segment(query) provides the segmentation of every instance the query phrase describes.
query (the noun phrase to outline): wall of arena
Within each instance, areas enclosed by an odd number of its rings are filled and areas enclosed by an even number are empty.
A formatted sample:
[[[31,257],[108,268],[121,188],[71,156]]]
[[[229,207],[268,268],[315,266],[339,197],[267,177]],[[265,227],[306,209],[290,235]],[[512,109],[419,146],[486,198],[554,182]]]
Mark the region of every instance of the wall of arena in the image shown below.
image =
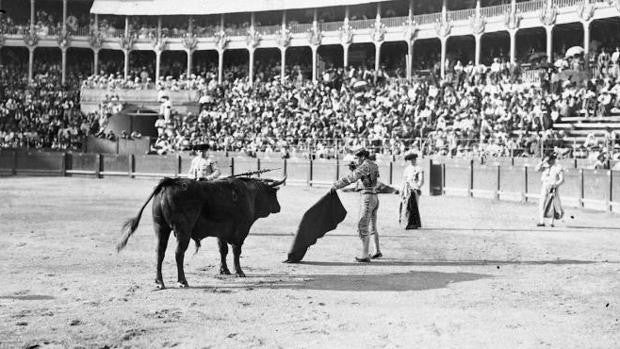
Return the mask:
[[[438,159],[425,159],[421,162],[426,174],[424,193],[432,195],[463,195],[471,197],[525,202],[538,199],[540,190],[540,176],[534,169],[536,159],[506,158],[494,159],[484,164],[470,159]],[[146,177],[183,176],[189,169],[192,158],[188,155],[151,155],[39,152],[12,150],[1,150],[0,155],[0,175],[87,176],[98,178],[113,176]],[[235,154],[213,153],[212,157],[217,161],[224,177],[264,169],[274,169],[264,176],[272,178],[287,176],[287,185],[297,185],[326,187],[349,172],[347,164],[335,159],[324,159],[310,160],[301,158],[283,159],[276,157],[266,157],[252,158]],[[565,169],[565,182],[561,189],[562,200],[566,205],[610,212],[620,212],[620,171],[583,169],[579,160],[559,160]],[[397,187],[401,184],[404,161],[394,158],[377,158],[382,183]]]

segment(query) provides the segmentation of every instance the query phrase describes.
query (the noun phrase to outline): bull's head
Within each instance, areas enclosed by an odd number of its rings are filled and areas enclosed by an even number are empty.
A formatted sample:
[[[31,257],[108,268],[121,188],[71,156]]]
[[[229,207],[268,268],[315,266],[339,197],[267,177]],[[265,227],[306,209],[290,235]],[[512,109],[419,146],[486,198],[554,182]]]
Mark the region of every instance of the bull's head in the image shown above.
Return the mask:
[[[265,217],[272,213],[276,213],[280,212],[281,208],[277,198],[277,191],[281,185],[285,183],[286,179],[286,175],[282,180],[262,179],[258,180],[264,184],[265,190],[260,191],[257,195],[256,206],[257,213],[261,217]]]

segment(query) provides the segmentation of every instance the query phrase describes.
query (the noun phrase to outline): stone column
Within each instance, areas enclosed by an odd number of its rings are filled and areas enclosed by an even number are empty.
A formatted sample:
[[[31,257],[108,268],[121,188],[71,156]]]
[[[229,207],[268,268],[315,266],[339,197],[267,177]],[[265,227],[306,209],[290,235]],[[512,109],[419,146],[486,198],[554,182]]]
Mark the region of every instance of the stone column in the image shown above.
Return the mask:
[[[282,47],[280,48],[281,54],[281,82],[283,82],[285,81],[286,71],[286,47]]]
[[[406,64],[406,77],[409,81],[412,77],[413,71],[412,63],[413,65],[413,58],[414,40],[409,40],[407,43],[408,49],[407,53],[408,57]]]
[[[222,49],[223,50],[218,50],[218,83],[221,84],[223,80],[223,66],[224,50]]]
[[[35,11],[35,0],[31,0],[30,17],[30,22],[31,20],[30,27],[31,32],[34,32],[36,18]]]
[[[28,78],[29,82],[32,82],[33,80],[34,58],[34,52],[35,48],[34,46],[30,46],[28,47],[29,53],[28,72]],[[35,2],[33,1],[32,1],[33,3]]]
[[[475,42],[475,61],[474,59],[475,65],[479,65],[480,64],[481,48],[481,38],[482,34],[474,34]]]
[[[124,79],[128,79],[129,75],[129,59],[130,51],[128,50],[123,50],[124,56]]]
[[[155,82],[156,84],[159,80],[161,75],[161,57],[162,51],[156,50],[155,53],[156,56],[154,57],[156,58],[155,63]]]
[[[66,73],[67,53],[67,48],[65,47],[63,48],[61,48],[61,83],[63,86],[66,82]]]
[[[193,50],[186,50],[187,56],[187,78],[191,77],[192,71],[193,54]]]
[[[63,15],[62,22],[62,27],[63,33],[66,29],[67,11],[67,4],[68,0],[63,0],[63,8],[62,17]]]
[[[343,64],[344,68],[347,68],[349,64],[349,48],[350,44],[343,44]]]
[[[547,25],[549,26],[545,26],[546,36],[546,47],[547,61],[550,63],[554,62],[553,61],[553,56],[552,58],[553,52],[553,30],[554,26],[552,25]]]
[[[440,37],[441,45],[441,62],[440,73],[442,80],[445,76],[445,69],[446,57],[447,41],[448,37],[442,37],[441,39]]]
[[[515,29],[507,31],[509,32],[510,40],[510,60],[511,64],[515,64],[516,62],[516,34],[518,30],[516,29]]]
[[[255,49],[254,48],[250,48],[248,49],[249,53],[249,70],[248,74],[249,76],[249,80],[250,84],[252,84],[254,80],[254,53]]]
[[[99,63],[99,59],[98,54],[99,56],[99,50],[97,49],[93,49],[93,75],[97,75],[99,74],[98,67]]]
[[[584,21],[582,22],[584,33],[584,41],[583,45],[584,51],[584,57],[587,61],[589,56],[590,36],[590,25],[591,21]]]
[[[376,42],[375,45],[375,76],[379,70],[380,66],[380,62],[381,50],[382,43],[380,42]]]
[[[312,54],[312,82],[317,82],[317,62],[318,46],[313,46],[315,45],[311,46]]]

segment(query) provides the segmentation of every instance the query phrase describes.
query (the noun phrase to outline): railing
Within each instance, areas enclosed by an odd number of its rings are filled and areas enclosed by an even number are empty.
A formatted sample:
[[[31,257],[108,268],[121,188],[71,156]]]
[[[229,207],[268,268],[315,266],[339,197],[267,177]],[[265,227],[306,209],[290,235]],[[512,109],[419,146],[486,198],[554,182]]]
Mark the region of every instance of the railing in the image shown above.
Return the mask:
[[[271,35],[275,34],[282,29],[282,25],[278,25],[260,26],[256,27],[256,30],[263,35]]]
[[[341,22],[328,22],[320,23],[319,28],[324,32],[332,32],[337,31],[344,25],[344,21],[339,21]]]
[[[86,26],[82,26],[84,27],[79,27],[77,31],[72,32],[72,35],[77,36],[89,36],[90,34],[90,27]]]
[[[406,16],[403,16],[399,17],[391,17],[383,18],[381,19],[382,23],[384,23],[386,27],[400,27],[404,25],[408,22],[408,17]]]
[[[355,30],[369,29],[375,23],[375,19],[368,19],[364,20],[353,20],[349,21],[349,25]]]
[[[441,20],[441,13],[433,13],[431,14],[416,15],[415,14],[414,19],[417,23],[421,25],[424,24],[433,24],[436,22]]]
[[[26,175],[71,176],[80,175],[98,178],[110,176],[139,177],[182,177],[187,173],[192,159],[186,155],[143,155],[108,153],[87,153],[37,152],[2,150],[0,154],[0,175]],[[471,159],[445,159],[436,157],[418,160],[429,178],[423,190],[432,195],[463,195],[475,198],[516,201],[525,203],[540,198],[540,175],[533,168],[536,162],[523,162],[519,159],[503,158],[491,163],[481,164]],[[287,176],[287,185],[327,186],[348,173],[347,164],[338,159],[322,159],[304,158],[302,154],[295,154],[289,159],[281,159],[278,153],[266,154],[259,158],[255,158],[213,151],[212,156],[218,163],[224,177],[258,169],[278,168],[269,175],[275,177]],[[569,163],[564,170],[565,183],[561,187],[562,201],[565,205],[617,213],[620,206],[620,186],[614,185],[620,178],[620,171],[610,170],[594,170],[571,167]],[[390,157],[377,158],[380,180],[385,184],[398,185],[402,182],[403,160]]]
[[[585,2],[582,0],[554,0],[554,4],[558,6],[559,8],[568,7],[574,6],[579,4],[583,4]]]
[[[462,10],[450,11],[448,13],[448,18],[453,21],[469,20],[470,16],[475,16],[476,9],[462,9]]]
[[[518,12],[523,13],[533,12],[538,11],[547,5],[545,0],[534,0],[536,1],[531,1],[519,3],[516,4],[516,8]]]
[[[509,12],[511,7],[510,4],[502,4],[504,5],[499,5],[481,8],[481,15],[487,18],[497,17],[502,16],[507,12]]]
[[[233,36],[246,36],[248,32],[249,28],[250,27],[238,27],[236,28],[226,28],[225,31],[228,35]]]
[[[312,29],[312,23],[295,23],[297,24],[292,24],[290,25],[290,29],[291,33],[304,33]]]

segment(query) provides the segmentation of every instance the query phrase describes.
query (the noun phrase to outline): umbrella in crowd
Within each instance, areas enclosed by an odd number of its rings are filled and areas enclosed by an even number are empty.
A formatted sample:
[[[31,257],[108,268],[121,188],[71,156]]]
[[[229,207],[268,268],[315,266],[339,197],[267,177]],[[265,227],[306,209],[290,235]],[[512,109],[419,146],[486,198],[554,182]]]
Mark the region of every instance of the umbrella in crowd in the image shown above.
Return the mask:
[[[568,49],[565,54],[565,57],[573,57],[578,55],[582,55],[584,52],[584,51],[583,47],[579,46],[573,46]]]

